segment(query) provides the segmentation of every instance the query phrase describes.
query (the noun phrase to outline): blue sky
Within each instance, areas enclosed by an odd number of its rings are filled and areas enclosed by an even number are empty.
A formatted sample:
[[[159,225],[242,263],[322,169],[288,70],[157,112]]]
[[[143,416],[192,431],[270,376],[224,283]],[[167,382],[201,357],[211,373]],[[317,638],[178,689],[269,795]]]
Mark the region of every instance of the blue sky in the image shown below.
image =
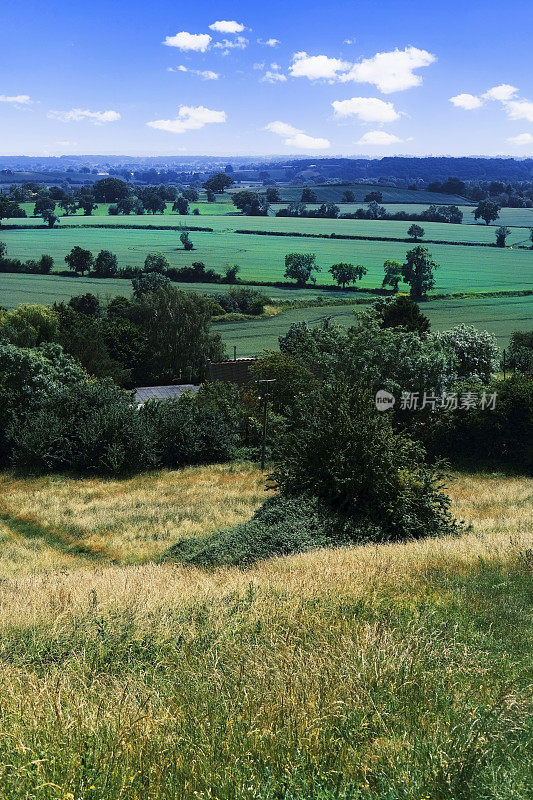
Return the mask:
[[[458,0],[437,1],[391,0],[212,2],[75,0],[62,4],[31,0],[4,0],[2,7],[2,47],[0,51],[0,153],[36,155],[78,153],[149,155],[248,154],[365,155],[533,155],[533,71],[531,67],[532,1]]]

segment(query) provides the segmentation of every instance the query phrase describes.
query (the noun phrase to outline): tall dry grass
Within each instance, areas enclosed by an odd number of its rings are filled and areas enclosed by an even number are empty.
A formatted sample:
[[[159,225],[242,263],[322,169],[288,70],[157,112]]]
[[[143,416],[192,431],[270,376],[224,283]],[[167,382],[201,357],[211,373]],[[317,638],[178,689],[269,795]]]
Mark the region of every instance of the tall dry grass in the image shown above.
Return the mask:
[[[531,481],[500,476],[455,475],[450,489],[457,514],[473,524],[472,532],[459,538],[326,550],[256,564],[251,570],[223,569],[209,572],[169,564],[109,565],[109,549],[86,557],[70,552],[77,539],[61,539],[54,573],[13,574],[0,584],[0,797],[3,800],[514,800],[528,797],[531,761],[527,759],[530,687]],[[247,466],[232,473],[225,468],[159,474],[128,482],[37,480],[25,484],[5,475],[3,486],[16,490],[10,493],[8,534],[13,533],[13,519],[19,519],[19,538],[38,541],[31,532],[40,528],[48,532],[39,547],[51,549],[68,520],[92,542],[104,541],[127,559],[138,559],[153,551],[149,527],[165,529],[171,519],[172,499],[201,496],[206,525],[248,514],[264,495],[261,475]],[[91,524],[106,519],[106,532],[91,540]],[[247,511],[236,500],[246,485]],[[141,520],[142,536],[134,538],[135,520]]]

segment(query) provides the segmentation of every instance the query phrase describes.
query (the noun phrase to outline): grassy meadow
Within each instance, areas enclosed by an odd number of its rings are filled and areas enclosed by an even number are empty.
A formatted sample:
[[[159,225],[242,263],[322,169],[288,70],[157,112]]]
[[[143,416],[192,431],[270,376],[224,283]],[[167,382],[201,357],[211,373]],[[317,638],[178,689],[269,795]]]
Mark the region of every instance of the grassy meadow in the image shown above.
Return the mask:
[[[119,265],[141,267],[148,252],[159,251],[164,253],[173,267],[189,266],[194,260],[201,260],[209,267],[222,271],[227,263],[239,265],[241,280],[278,281],[284,279],[284,258],[287,252],[315,252],[322,270],[318,275],[318,281],[328,284],[334,282],[328,270],[332,264],[344,261],[366,265],[368,272],[361,282],[361,286],[371,288],[380,287],[383,275],[383,263],[388,257],[403,261],[410,244],[403,242],[342,240],[338,239],[304,239],[294,236],[263,236],[256,234],[238,234],[230,230],[217,232],[191,232],[195,250],[186,252],[180,243],[178,231],[93,228],[59,230],[30,229],[2,231],[2,240],[7,244],[8,256],[25,260],[47,253],[53,256],[57,268],[64,268],[64,257],[76,244],[97,254],[103,247],[117,254]],[[491,291],[533,288],[533,251],[524,249],[496,248],[441,244],[429,246],[433,257],[442,266],[437,273],[437,290],[441,293],[464,291]]]
[[[473,525],[461,538],[326,550],[267,561],[245,571],[227,568],[211,572],[151,561],[175,538],[248,516],[265,495],[262,474],[248,465],[158,473],[124,481],[2,477],[0,637],[0,797],[12,800],[107,800],[130,799],[295,800],[512,800],[529,797],[528,716],[530,682],[528,596],[531,586],[531,481],[497,474],[454,474],[448,483],[455,514]],[[198,519],[184,521],[182,511],[199,491]],[[244,502],[236,503],[235,484]]]

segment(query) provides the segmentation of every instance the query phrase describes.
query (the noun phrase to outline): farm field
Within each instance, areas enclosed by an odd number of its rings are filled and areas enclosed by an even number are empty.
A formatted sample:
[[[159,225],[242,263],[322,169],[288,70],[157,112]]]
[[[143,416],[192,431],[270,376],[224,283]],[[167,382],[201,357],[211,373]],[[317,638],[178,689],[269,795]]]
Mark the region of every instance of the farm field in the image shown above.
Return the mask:
[[[3,230],[2,237],[7,246],[9,256],[25,260],[47,253],[54,257],[58,269],[63,267],[65,255],[77,244],[96,253],[101,249],[108,249],[117,254],[119,265],[141,267],[147,254],[156,251],[164,253],[172,266],[188,266],[194,261],[202,261],[209,267],[222,271],[226,263],[239,264],[241,280],[283,281],[285,253],[293,252],[314,252],[323,271],[317,275],[320,282],[333,283],[328,266],[341,261],[364,264],[369,271],[359,285],[370,288],[380,287],[382,281],[384,261],[389,258],[403,261],[409,244],[401,242],[333,240],[320,239],[306,240],[296,237],[269,237],[251,234],[192,232],[191,237],[196,249],[191,253],[181,248],[177,231],[87,229],[30,230]],[[436,276],[436,291],[443,293],[462,291],[490,291],[533,288],[533,254],[531,250],[506,249],[465,246],[431,245],[431,254],[441,266]]]
[[[531,766],[527,751],[531,632],[528,601],[530,581],[531,482],[524,478],[455,472],[448,481],[453,513],[474,527],[460,538],[429,539],[403,544],[346,547],[269,560],[246,570],[227,568],[208,572],[171,563],[150,563],[165,545],[187,532],[248,517],[265,496],[263,474],[246,464],[150,474],[131,480],[2,477],[0,624],[0,668],[3,689],[0,740],[1,786],[6,799],[111,800],[154,798],[272,800],[277,797],[341,800],[496,798],[506,800],[527,797]],[[201,500],[195,515],[189,512],[198,494]],[[239,507],[235,495],[237,481],[243,500]]]
[[[461,323],[468,324],[495,334],[500,348],[506,347],[511,333],[516,330],[530,330],[533,318],[533,297],[504,297],[466,300],[437,300],[422,304],[421,309],[430,319],[433,330],[439,331],[449,329]],[[256,356],[264,350],[278,350],[278,339],[287,332],[292,323],[305,322],[312,327],[329,317],[336,324],[348,326],[354,324],[354,314],[357,314],[360,307],[348,306],[325,306],[291,309],[272,317],[240,322],[222,322],[216,326],[216,330],[221,333],[229,354],[235,346],[240,357]]]
[[[91,292],[103,299],[117,295],[130,296],[132,292],[131,281],[124,279],[99,279],[87,277],[66,277],[52,274],[47,276],[26,274],[0,273],[0,307],[13,308],[22,303],[35,303],[50,304],[54,302],[67,301],[73,296]],[[312,288],[299,289],[270,287],[262,289],[268,296],[277,301],[311,300],[319,296],[325,299],[353,297],[353,293],[334,289],[323,290]],[[216,294],[228,292],[229,286],[209,283],[182,283],[176,282],[172,285],[182,289],[217,295]],[[373,293],[364,293],[361,297],[371,299]]]

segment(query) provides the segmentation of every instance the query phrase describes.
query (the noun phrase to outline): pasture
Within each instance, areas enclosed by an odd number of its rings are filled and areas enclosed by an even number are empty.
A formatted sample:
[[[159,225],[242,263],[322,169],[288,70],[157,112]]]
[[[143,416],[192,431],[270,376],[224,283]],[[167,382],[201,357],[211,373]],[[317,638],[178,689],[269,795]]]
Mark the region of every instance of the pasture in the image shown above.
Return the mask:
[[[47,253],[53,256],[58,270],[64,268],[64,258],[76,244],[97,254],[101,249],[108,249],[117,254],[119,266],[141,267],[147,254],[156,251],[164,253],[173,267],[189,266],[194,261],[202,261],[209,267],[222,272],[226,264],[239,264],[241,280],[266,281],[284,280],[284,256],[290,252],[315,252],[321,269],[317,276],[318,283],[333,284],[328,267],[342,261],[365,265],[369,271],[359,285],[369,288],[380,287],[383,275],[383,262],[390,258],[402,261],[411,244],[402,242],[358,241],[335,239],[306,239],[288,236],[264,236],[253,234],[238,234],[231,231],[191,232],[195,250],[187,253],[180,244],[178,231],[168,230],[102,229],[92,228],[59,230],[31,229],[1,231],[2,239],[7,245],[9,256],[25,260]],[[436,291],[443,293],[462,291],[495,291],[533,288],[533,252],[529,250],[447,245],[430,245],[430,251],[440,267],[436,276]]]
[[[531,771],[528,722],[531,632],[528,601],[530,578],[531,482],[519,477],[455,473],[448,481],[453,513],[474,526],[463,537],[326,550],[262,562],[246,570],[226,568],[210,572],[151,560],[167,544],[190,531],[247,517],[265,495],[263,474],[247,465],[147,474],[133,481],[2,476],[0,627],[1,718],[0,723],[0,783],[3,797],[13,800],[145,800],[149,798],[249,800],[301,799],[342,800],[475,800],[488,797],[509,800],[527,797]]]
[[[481,330],[486,330],[495,334],[500,349],[506,347],[511,333],[516,330],[530,330],[533,317],[533,297],[503,297],[499,298],[475,298],[468,300],[435,300],[421,305],[422,312],[429,317],[433,330],[438,331],[449,329],[461,323],[472,325]],[[216,330],[221,334],[227,350],[231,354],[235,345],[239,357],[256,356],[264,350],[277,350],[279,337],[286,334],[291,324],[305,321],[310,327],[317,324],[328,318],[336,324],[347,326],[353,325],[355,321],[354,315],[364,306],[328,306],[326,301],[325,306],[290,309],[271,317],[239,322],[222,322],[216,326]]]

